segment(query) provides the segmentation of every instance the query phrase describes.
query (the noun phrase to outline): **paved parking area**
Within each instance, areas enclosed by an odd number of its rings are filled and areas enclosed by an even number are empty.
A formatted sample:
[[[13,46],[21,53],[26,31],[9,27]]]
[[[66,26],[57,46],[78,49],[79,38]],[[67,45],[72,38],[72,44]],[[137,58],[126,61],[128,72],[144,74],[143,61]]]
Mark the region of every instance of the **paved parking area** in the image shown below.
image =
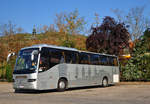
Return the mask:
[[[0,104],[43,104],[150,104],[150,84],[119,84],[115,86],[111,86],[106,88],[98,87],[79,88],[73,89],[69,89],[68,91],[62,92],[58,92],[55,90],[46,91],[38,92],[28,92],[14,93],[14,91],[12,88],[12,84],[10,83],[0,83]]]

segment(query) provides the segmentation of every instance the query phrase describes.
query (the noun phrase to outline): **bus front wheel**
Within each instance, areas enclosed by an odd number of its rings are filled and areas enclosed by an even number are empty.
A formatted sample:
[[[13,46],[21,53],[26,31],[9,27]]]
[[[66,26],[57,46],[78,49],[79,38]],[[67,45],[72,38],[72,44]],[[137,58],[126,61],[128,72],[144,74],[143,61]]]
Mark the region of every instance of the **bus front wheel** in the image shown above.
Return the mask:
[[[58,91],[60,91],[61,92],[66,90],[67,86],[67,81],[63,79],[60,79],[58,82]]]

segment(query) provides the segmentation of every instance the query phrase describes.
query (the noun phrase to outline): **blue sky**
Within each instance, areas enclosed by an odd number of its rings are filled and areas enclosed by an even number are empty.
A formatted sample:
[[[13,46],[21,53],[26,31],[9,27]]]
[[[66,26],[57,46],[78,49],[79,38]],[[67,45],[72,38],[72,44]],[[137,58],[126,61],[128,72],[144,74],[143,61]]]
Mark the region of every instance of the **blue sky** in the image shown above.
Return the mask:
[[[11,21],[19,27],[19,26],[23,28],[25,32],[30,32],[31,34],[34,24],[35,26],[44,25],[49,25],[54,23],[54,21],[56,13],[66,12],[70,12],[75,10],[76,8],[79,12],[80,16],[85,18],[89,25],[94,22],[94,14],[97,13],[99,14],[101,18],[104,18],[106,16],[110,16],[114,17],[116,16],[112,13],[111,9],[115,9],[117,8],[123,11],[128,12],[129,9],[132,8],[139,6],[145,6],[145,15],[149,15],[150,17],[150,0],[0,0],[0,24],[4,24],[9,22],[7,21]]]

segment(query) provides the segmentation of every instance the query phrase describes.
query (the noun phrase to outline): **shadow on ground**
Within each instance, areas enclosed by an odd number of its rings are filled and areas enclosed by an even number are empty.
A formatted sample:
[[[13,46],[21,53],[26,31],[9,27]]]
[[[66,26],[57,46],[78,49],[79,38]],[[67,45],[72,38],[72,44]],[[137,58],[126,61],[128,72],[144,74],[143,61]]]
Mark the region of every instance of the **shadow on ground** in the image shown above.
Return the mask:
[[[29,94],[38,94],[45,93],[49,93],[60,92],[56,89],[51,89],[53,90],[18,90],[14,91],[14,93],[18,93]],[[65,91],[70,91],[83,90],[87,89],[100,88],[105,88],[101,86],[87,86],[89,87],[84,87],[70,88]],[[114,85],[109,85],[112,86]]]

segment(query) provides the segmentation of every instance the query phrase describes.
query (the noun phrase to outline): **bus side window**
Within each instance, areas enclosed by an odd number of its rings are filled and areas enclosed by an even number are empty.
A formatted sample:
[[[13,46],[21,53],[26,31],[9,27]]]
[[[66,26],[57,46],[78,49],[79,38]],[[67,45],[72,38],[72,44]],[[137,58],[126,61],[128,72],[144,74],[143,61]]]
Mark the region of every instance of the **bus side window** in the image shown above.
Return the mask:
[[[79,63],[82,64],[89,64],[90,63],[89,60],[89,55],[86,53],[80,53],[79,56]]]
[[[65,63],[65,56],[63,51],[60,59],[60,63]]]
[[[107,56],[101,55],[100,56],[100,61],[101,65],[108,65],[108,63]]]
[[[66,51],[64,52],[65,56],[65,62],[68,63],[72,63],[72,52],[70,51]]]
[[[118,62],[116,57],[114,58],[113,59],[114,66],[118,66]]]
[[[76,59],[76,64],[79,64],[80,60],[79,57],[79,53],[75,53]]]
[[[109,66],[114,66],[114,57],[108,56],[108,60]]]
[[[54,49],[50,51],[50,57],[51,55],[50,62],[52,64],[59,64],[61,60],[62,55],[62,51],[61,50],[57,50],[55,49],[54,51]]]
[[[75,64],[76,64],[78,60],[77,57],[77,52],[71,51],[64,51],[65,61],[66,63]]]
[[[78,62],[78,57],[76,52],[72,52],[72,62],[73,64],[77,64]]]
[[[93,54],[91,54],[90,57],[90,63],[93,65],[98,65],[99,63],[99,55]]]
[[[49,57],[49,52],[47,48],[42,48],[41,57],[40,58],[39,71],[45,71],[49,69],[50,68]]]

